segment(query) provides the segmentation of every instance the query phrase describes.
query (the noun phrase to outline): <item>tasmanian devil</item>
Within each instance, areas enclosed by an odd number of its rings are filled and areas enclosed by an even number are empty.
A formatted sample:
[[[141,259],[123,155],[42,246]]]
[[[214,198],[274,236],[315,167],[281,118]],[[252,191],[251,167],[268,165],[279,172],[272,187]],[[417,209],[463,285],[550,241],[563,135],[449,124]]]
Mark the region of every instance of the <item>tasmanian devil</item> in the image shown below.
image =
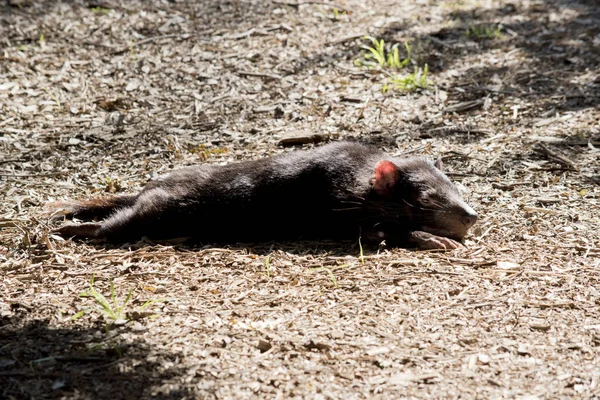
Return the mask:
[[[317,148],[289,153],[273,157],[224,165],[199,165],[176,170],[148,183],[140,193],[72,203],[53,203],[60,214],[94,222],[65,225],[54,231],[62,236],[100,238],[115,242],[130,242],[145,236],[151,239],[190,237],[201,241],[222,243],[295,239],[356,239],[386,241],[387,246],[403,246],[427,249],[450,249],[460,247],[460,242],[477,219],[475,211],[462,200],[458,190],[441,170],[441,162],[434,163],[421,157],[394,158],[373,147],[351,142],[337,142]]]

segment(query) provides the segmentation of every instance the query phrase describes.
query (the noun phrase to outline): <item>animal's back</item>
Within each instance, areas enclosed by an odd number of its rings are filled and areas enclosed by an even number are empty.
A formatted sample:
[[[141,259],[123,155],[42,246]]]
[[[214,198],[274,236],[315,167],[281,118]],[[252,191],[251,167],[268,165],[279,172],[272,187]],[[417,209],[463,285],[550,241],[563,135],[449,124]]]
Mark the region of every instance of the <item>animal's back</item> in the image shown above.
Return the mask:
[[[338,211],[339,202],[353,193],[366,190],[363,175],[371,171],[380,152],[375,149],[355,143],[337,143],[308,151],[287,153],[279,156],[215,167],[204,165],[185,168],[166,175],[149,184],[140,195],[141,204],[148,202],[161,209],[161,221],[142,220],[146,236],[174,235],[189,236],[214,240],[259,240],[271,237],[325,237],[351,235],[345,216]]]

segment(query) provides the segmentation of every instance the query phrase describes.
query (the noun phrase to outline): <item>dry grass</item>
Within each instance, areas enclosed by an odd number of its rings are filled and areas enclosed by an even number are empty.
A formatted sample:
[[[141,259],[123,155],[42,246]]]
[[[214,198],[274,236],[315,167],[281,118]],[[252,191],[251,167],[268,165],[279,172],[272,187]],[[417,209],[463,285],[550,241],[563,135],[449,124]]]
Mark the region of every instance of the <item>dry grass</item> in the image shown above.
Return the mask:
[[[591,398],[600,396],[600,215],[600,153],[600,16],[594,1],[553,1],[419,2],[352,1],[295,3],[291,1],[105,2],[91,3],[11,0],[0,5],[0,397],[13,398],[506,398]],[[121,247],[59,240],[49,235],[43,207],[48,201],[134,191],[157,173],[197,162],[219,163],[283,152],[277,143],[300,132],[319,133],[324,137],[361,139],[398,154],[417,153],[443,157],[454,180],[465,187],[468,200],[482,216],[463,250],[445,253],[414,252],[400,249],[369,250],[361,261],[358,243],[277,243],[219,249],[143,243]],[[382,92],[388,74],[353,66],[366,34],[391,44],[410,41],[417,66],[427,65],[434,90],[410,93]],[[81,297],[94,275],[94,288],[109,299],[112,280],[120,304],[132,289],[132,300],[125,306],[126,322],[105,320],[90,297]],[[475,39],[464,34],[469,27],[502,25],[500,37]]]

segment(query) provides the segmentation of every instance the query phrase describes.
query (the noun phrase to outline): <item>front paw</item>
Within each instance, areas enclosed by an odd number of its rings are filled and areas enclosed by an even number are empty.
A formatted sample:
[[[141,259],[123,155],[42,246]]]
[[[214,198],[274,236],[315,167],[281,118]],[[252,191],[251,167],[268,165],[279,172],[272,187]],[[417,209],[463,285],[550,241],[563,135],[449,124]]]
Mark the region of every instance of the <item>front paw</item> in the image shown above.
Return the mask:
[[[435,235],[427,232],[420,231],[411,232],[410,238],[410,242],[420,249],[425,250],[432,250],[436,249],[447,250],[451,250],[459,248],[464,248],[464,245],[457,241],[450,238]]]

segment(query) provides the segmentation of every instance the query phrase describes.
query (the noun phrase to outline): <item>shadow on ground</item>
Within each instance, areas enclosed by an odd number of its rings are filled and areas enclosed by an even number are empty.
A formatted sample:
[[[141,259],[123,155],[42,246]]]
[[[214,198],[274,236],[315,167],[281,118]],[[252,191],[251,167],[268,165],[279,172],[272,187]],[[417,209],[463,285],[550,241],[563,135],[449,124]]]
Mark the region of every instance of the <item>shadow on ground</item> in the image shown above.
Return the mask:
[[[90,9],[99,16],[111,10],[116,10],[126,14],[137,13],[144,10],[151,11],[164,11],[168,17],[178,14],[185,15],[189,21],[195,22],[187,27],[194,28],[189,32],[178,32],[185,33],[203,32],[210,28],[222,30],[235,27],[241,23],[258,23],[270,15],[269,11],[277,6],[269,1],[261,2],[249,2],[212,0],[180,2],[172,2],[150,1],[144,2],[126,1],[64,0],[60,1],[48,0],[33,1],[25,0],[0,0],[0,18],[7,24],[18,23],[20,18],[24,18],[29,22],[39,22],[45,31],[50,31],[52,26],[43,26],[44,18],[48,15],[52,14],[64,7],[79,9]],[[181,21],[175,18],[175,22],[166,27],[162,23],[158,25],[145,25],[139,28],[136,32],[147,37],[163,35],[171,33],[177,33]],[[19,38],[16,44],[26,44],[18,41],[38,41],[40,33],[34,30],[24,33],[18,29],[13,29],[8,31],[8,39]]]
[[[356,241],[346,240],[298,240],[274,241],[247,243],[201,243],[194,240],[182,239],[155,241],[144,238],[134,243],[113,244],[100,240],[73,239],[97,248],[109,250],[122,249],[135,250],[143,248],[150,248],[157,245],[162,246],[171,246],[175,249],[183,252],[190,251],[197,251],[211,249],[226,249],[236,251],[244,251],[250,254],[265,256],[277,251],[303,256],[312,256],[316,257],[357,255],[361,252],[358,237]],[[362,243],[364,255],[376,254],[379,248],[377,243]]]
[[[600,9],[594,0],[579,0],[573,1],[549,0],[541,4],[536,4],[529,7],[516,3],[494,9],[448,10],[443,20],[451,22],[451,26],[412,40],[420,50],[416,56],[421,64],[427,63],[432,72],[453,68],[469,57],[498,50],[523,52],[523,59],[516,68],[504,65],[501,59],[497,64],[472,65],[461,77],[451,82],[446,89],[463,88],[454,98],[459,101],[475,100],[492,94],[499,97],[499,101],[512,97],[535,100],[546,110],[574,110],[598,106],[600,102],[600,82],[586,82],[580,75],[600,68]],[[204,1],[168,4],[153,2],[143,4],[143,9],[159,9],[175,16],[170,27],[148,25],[135,32],[147,38],[178,34],[198,34],[207,38],[228,27],[239,32],[239,25],[262,27],[277,5],[269,1],[250,3],[234,1]],[[74,3],[84,8],[104,7],[101,2],[85,1],[62,1],[18,2],[19,6],[11,6],[14,2],[8,0],[0,4],[0,19],[7,24],[15,23],[18,27],[18,18],[39,20],[40,26],[50,36],[51,27],[43,27],[43,16],[54,8]],[[361,52],[357,41],[350,41],[327,47],[321,51],[289,62],[294,75],[317,65],[335,65],[342,59],[352,60]],[[40,32],[33,30],[23,34],[19,29],[8,29],[6,39],[17,45],[38,41]],[[394,24],[373,35],[392,43],[411,23],[403,22]],[[501,27],[502,38],[474,37],[466,34],[468,28]],[[109,32],[102,31],[83,44],[103,46],[121,39],[111,37]],[[142,6],[120,1],[112,7],[125,12],[139,11]],[[184,30],[178,24],[176,15],[185,15],[188,22]],[[108,57],[115,49],[99,47]]]
[[[14,313],[12,317],[1,317],[0,322],[0,398],[31,399],[70,397],[68,398],[136,399],[140,398],[177,399],[186,396],[187,391],[158,389],[170,378],[184,373],[175,365],[171,368],[164,368],[164,364],[175,360],[177,356],[170,354],[157,354],[149,349],[143,341],[122,339],[128,328],[122,327],[106,333],[103,327],[88,329],[51,327],[46,320],[27,320],[27,311],[16,303],[10,307]]]
[[[595,1],[571,1],[549,0],[544,4],[527,8],[517,3],[490,10],[450,11],[445,19],[453,22],[453,27],[445,28],[419,39],[427,44],[425,60],[434,71],[459,66],[465,57],[501,50],[505,53],[516,51],[524,55],[517,66],[504,65],[503,53],[498,53],[498,61],[495,65],[485,64],[471,66],[462,77],[453,81],[448,89],[461,87],[459,101],[475,100],[491,94],[499,96],[500,100],[511,97],[533,100],[547,110],[575,110],[598,106],[600,102],[600,81],[588,82],[581,76],[591,71],[596,71],[600,66],[600,9]],[[501,38],[467,35],[467,30],[475,27],[480,32],[488,28],[501,28]],[[380,36],[392,38],[396,31],[383,31]]]

